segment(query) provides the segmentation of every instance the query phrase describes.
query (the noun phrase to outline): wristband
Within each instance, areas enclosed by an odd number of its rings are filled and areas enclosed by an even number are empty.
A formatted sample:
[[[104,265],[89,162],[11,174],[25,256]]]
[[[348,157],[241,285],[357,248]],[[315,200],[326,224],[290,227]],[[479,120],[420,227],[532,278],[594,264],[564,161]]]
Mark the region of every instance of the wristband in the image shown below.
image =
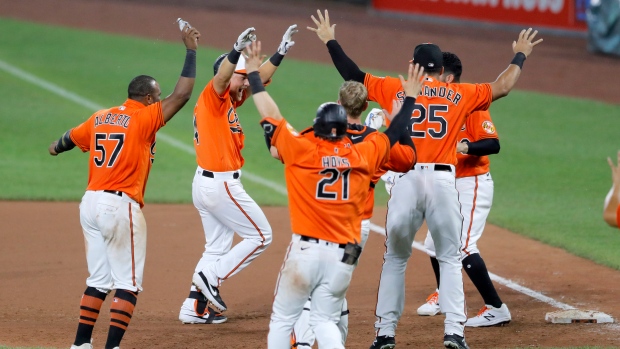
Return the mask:
[[[256,94],[265,91],[264,85],[258,71],[255,71],[248,74],[248,79],[252,93],[252,94]]]
[[[196,51],[191,49],[187,49],[186,52],[186,56],[184,65],[181,74],[182,77],[193,78],[197,77],[196,76]]]
[[[275,66],[279,66],[282,61],[284,57],[285,56],[277,52],[275,54],[270,57],[269,61]]]
[[[241,52],[237,51],[234,49],[228,54],[227,58],[231,64],[235,65],[237,64],[241,54]]]
[[[71,140],[70,135],[71,129],[63,134],[58,141],[54,149],[57,154],[73,149],[76,146],[74,142]]]
[[[524,61],[526,60],[526,56],[524,53],[520,52],[517,52],[515,56],[511,62],[511,64],[515,64],[515,65],[519,66],[520,69],[522,69]]]

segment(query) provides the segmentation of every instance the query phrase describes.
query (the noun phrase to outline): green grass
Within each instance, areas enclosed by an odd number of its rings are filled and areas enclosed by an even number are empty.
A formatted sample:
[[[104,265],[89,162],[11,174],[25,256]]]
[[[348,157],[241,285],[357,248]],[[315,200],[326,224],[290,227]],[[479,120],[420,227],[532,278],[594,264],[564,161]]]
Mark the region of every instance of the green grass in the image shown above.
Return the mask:
[[[501,139],[501,153],[492,157],[492,171],[495,182],[495,202],[490,217],[491,222],[612,267],[620,269],[620,232],[606,227],[601,218],[602,201],[610,185],[609,170],[604,158],[613,155],[620,146],[616,133],[620,126],[620,107],[591,101],[514,90],[510,96],[493,104],[491,111]],[[0,30],[12,34],[0,36],[0,59],[102,106],[118,105],[125,100],[127,83],[137,74],[150,74],[159,81],[164,95],[170,94],[183,64],[184,50],[182,44],[46,26],[0,18]],[[17,200],[80,200],[87,182],[87,155],[75,150],[55,158],[47,154],[47,146],[65,131],[86,119],[93,111],[0,70],[0,93],[3,97],[0,112],[0,199]],[[287,118],[298,130],[310,125],[317,106],[322,102],[336,99],[341,80],[335,69],[331,66],[285,59],[268,89]],[[157,147],[157,156],[149,181],[145,202],[191,203],[191,183],[195,167],[194,156],[159,139]],[[283,167],[267,153],[255,108],[250,99],[238,112],[246,134],[245,170],[284,185]],[[192,101],[161,131],[191,147],[193,106],[202,88],[212,76],[212,61],[222,52],[200,47],[198,59],[198,76]],[[246,179],[242,180],[248,193],[262,205],[287,205],[286,198],[270,189]],[[384,205],[388,196],[380,185],[377,191],[377,205]]]

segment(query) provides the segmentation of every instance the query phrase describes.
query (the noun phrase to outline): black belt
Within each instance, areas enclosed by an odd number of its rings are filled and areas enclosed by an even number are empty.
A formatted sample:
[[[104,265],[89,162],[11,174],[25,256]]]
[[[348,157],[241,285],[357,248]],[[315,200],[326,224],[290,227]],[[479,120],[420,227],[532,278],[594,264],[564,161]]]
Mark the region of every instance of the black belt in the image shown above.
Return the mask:
[[[210,178],[215,178],[215,174],[213,172],[205,170],[202,171],[202,176],[204,176]],[[233,179],[238,179],[239,177],[239,172],[235,172],[234,174],[233,172]]]
[[[122,192],[120,191],[107,190],[103,190],[103,192],[116,195],[122,197]]]
[[[435,164],[434,167],[434,171],[441,171],[452,172],[452,169],[450,165],[440,164]],[[414,166],[411,170],[415,170],[415,164]]]
[[[303,241],[311,242],[320,243],[319,239],[311,237],[305,236],[302,235],[300,240]],[[346,246],[346,244],[338,244],[339,248],[343,248],[343,250]]]

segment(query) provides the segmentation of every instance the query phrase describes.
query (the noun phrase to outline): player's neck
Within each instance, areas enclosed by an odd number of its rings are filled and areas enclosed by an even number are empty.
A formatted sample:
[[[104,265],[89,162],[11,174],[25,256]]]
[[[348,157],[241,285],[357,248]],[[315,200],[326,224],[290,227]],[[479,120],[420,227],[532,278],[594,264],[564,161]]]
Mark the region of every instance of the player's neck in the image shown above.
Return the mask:
[[[361,124],[360,118],[353,118],[349,116],[347,116],[347,123],[352,124],[358,124],[362,125]]]

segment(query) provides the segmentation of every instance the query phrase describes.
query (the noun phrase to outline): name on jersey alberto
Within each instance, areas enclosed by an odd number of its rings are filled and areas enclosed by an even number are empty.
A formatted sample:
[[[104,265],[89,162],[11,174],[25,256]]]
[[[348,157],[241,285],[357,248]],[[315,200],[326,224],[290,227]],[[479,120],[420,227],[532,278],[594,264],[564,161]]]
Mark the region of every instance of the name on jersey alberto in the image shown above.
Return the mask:
[[[125,114],[115,114],[109,113],[107,114],[100,114],[95,117],[95,127],[102,125],[108,124],[114,126],[120,126],[127,129],[130,121],[131,117]]]

